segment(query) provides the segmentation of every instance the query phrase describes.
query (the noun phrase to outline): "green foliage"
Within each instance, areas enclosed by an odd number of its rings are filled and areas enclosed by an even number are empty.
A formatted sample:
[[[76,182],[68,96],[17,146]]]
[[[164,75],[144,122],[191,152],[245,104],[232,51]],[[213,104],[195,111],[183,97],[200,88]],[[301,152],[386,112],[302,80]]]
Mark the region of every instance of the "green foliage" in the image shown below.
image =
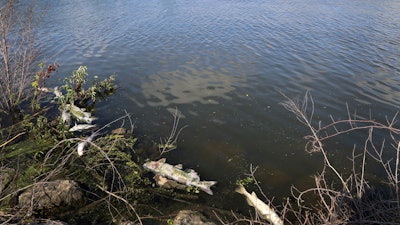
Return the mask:
[[[73,151],[72,158],[68,164],[63,169],[62,176],[70,178],[83,184],[87,185],[90,190],[101,196],[106,194],[100,189],[118,193],[130,202],[139,202],[143,203],[153,198],[152,194],[146,191],[146,184],[150,183],[147,177],[142,177],[142,167],[133,160],[134,152],[133,147],[138,140],[130,134],[122,135],[117,135],[111,134],[99,137],[92,142],[94,143],[89,143],[85,149],[83,156],[76,155],[76,142],[69,151]],[[46,164],[51,165],[60,163],[57,157],[52,157]],[[51,154],[55,156],[62,154],[62,148],[58,148],[57,152]]]
[[[31,85],[34,89],[35,93],[36,96],[38,92],[38,89],[42,86],[40,85],[44,82],[41,76],[40,75],[43,71],[44,64],[42,63],[41,63],[37,66],[39,66],[39,71],[35,74],[35,78]]]
[[[188,186],[186,189],[187,192],[192,193],[196,193],[196,194],[200,193],[200,189],[198,187],[192,186]]]
[[[236,180],[236,185],[239,186],[241,185],[246,186],[250,184],[255,184],[257,181],[253,178],[255,177],[249,176],[244,177],[246,178]]]
[[[86,113],[93,109],[95,103],[113,93],[116,88],[114,75],[102,80],[95,75],[91,82],[86,66],[81,66],[65,79],[65,83],[59,89],[46,87],[46,81],[58,65],[49,65],[47,68],[40,64],[34,80],[31,84],[33,89],[34,95],[31,106],[33,115],[26,114],[17,126],[16,132],[23,133],[25,140],[7,145],[0,153],[0,162],[4,164],[17,165],[22,171],[13,183],[15,189],[23,188],[43,179],[72,179],[84,185],[92,195],[94,202],[109,197],[109,193],[114,193],[127,201],[125,202],[117,198],[109,198],[103,203],[114,205],[110,208],[120,209],[126,206],[126,202],[135,205],[149,202],[155,197],[154,192],[149,192],[148,187],[153,183],[147,177],[143,177],[142,167],[138,156],[134,150],[137,139],[129,129],[121,127],[124,132],[110,133],[108,129],[109,124],[100,128],[96,131],[98,135],[93,140],[87,141],[88,134],[83,132],[81,137],[74,136],[74,132],[69,132],[70,126],[65,124],[61,117],[63,111],[69,111],[72,116],[74,109],[70,106],[76,106]],[[42,108],[42,97],[47,94],[53,98],[55,94],[57,98],[56,107],[48,104]],[[77,146],[81,143],[86,143],[83,155],[77,155]],[[198,188],[190,187],[186,191],[198,193]],[[0,197],[6,193],[0,193]]]
[[[72,133],[71,135],[68,131],[68,127],[65,127],[61,120],[56,119],[50,120],[48,116],[43,112],[39,113],[34,117],[26,114],[20,124],[20,126],[27,132],[29,139],[35,141],[36,144],[43,144],[44,146],[48,145],[50,147],[58,142],[67,138],[71,138]]]
[[[43,155],[53,143],[52,141],[48,141],[44,140],[38,141],[27,139],[29,140],[22,141],[12,145],[8,146],[4,149],[0,155],[2,160],[16,158],[20,156],[31,156],[33,155],[35,160],[36,159],[41,155]]]
[[[110,75],[107,79],[100,80],[98,76],[93,77],[92,84],[87,86],[89,80],[89,76],[86,66],[80,66],[78,69],[73,71],[71,76],[65,78],[64,82],[59,91],[58,102],[62,107],[66,104],[72,104],[87,108],[91,108],[94,106],[95,102],[108,96],[114,92],[116,88],[115,81],[115,75]],[[59,64],[49,64],[46,69],[43,63],[40,63],[38,72],[35,75],[31,85],[33,89],[33,97],[31,103],[31,107],[33,111],[40,109],[40,101],[44,93],[51,93],[56,94],[55,88],[46,87],[46,81],[57,68]]]
[[[81,88],[81,86],[86,83],[88,74],[87,71],[87,67],[85,66],[80,66],[77,70],[73,71],[72,75],[70,79],[67,78],[71,83],[76,85],[76,90],[82,89]]]
[[[39,69],[35,74],[34,79],[31,84],[31,85],[33,89],[33,96],[31,102],[31,108],[34,112],[35,111],[40,109],[40,100],[43,93],[49,91],[45,86],[45,81],[50,77],[51,73],[55,72],[57,67],[58,67],[58,64],[50,64],[48,65],[46,71],[43,63],[38,64]]]
[[[90,86],[85,89],[84,85],[87,83],[89,74],[88,74],[86,66],[80,66],[77,70],[73,71],[72,76],[65,78],[65,85],[62,86],[62,90],[66,92],[63,96],[59,98],[61,104],[65,104],[72,103],[81,106],[89,107],[89,103],[94,104],[98,98],[102,98],[106,97],[110,94],[112,94],[116,87],[114,83],[115,81],[115,77],[116,76],[112,75],[107,78],[103,80],[99,80],[98,76],[95,76],[91,86]]]
[[[22,174],[21,179],[17,180],[20,182],[20,186],[29,185],[27,184],[32,184],[35,179],[41,174],[40,167],[36,167],[38,166],[34,164],[32,164],[26,168],[25,169]]]

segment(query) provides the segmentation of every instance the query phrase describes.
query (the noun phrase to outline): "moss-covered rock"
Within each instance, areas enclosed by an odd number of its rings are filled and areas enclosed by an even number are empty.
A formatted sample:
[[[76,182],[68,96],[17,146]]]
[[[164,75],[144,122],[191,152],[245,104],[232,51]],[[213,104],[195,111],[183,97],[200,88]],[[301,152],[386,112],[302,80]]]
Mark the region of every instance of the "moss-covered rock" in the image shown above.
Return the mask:
[[[84,202],[84,196],[83,192],[79,186],[75,181],[69,180],[56,180],[54,181],[44,182],[38,183],[34,185],[29,189],[21,194],[18,199],[19,205],[21,208],[32,207],[33,211],[42,210],[50,210],[56,208],[59,210],[74,208],[80,205]]]

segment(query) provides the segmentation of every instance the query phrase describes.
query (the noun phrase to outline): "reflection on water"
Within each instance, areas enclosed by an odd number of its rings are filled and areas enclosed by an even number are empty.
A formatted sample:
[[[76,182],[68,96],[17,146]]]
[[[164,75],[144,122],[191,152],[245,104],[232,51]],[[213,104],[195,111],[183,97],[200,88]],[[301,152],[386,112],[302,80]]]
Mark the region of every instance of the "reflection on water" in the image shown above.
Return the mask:
[[[319,158],[305,154],[303,137],[307,131],[279,103],[284,100],[280,92],[292,97],[303,94],[309,89],[316,100],[315,118],[327,124],[331,113],[337,118],[347,118],[345,102],[358,111],[358,115],[368,117],[370,112],[378,119],[384,120],[386,115],[392,115],[400,106],[400,18],[397,14],[400,10],[400,2],[395,0],[374,1],[370,0],[339,1],[311,0],[291,1],[287,0],[255,1],[232,0],[166,1],[112,0],[91,2],[80,0],[67,1],[42,1],[49,5],[49,13],[39,31],[39,44],[46,53],[45,58],[58,61],[61,65],[59,74],[68,74],[80,64],[87,65],[91,75],[117,74],[120,91],[107,102],[99,106],[97,113],[103,120],[113,119],[126,110],[136,117],[138,133],[153,135],[155,140],[168,134],[172,118],[169,112],[177,106],[185,116],[180,123],[188,126],[180,136],[177,150],[167,156],[173,164],[181,163],[197,169],[204,179],[220,181],[216,193],[233,191],[234,180],[243,175],[251,164],[259,165],[260,179],[271,195],[285,196],[292,184],[304,185],[320,164]]]

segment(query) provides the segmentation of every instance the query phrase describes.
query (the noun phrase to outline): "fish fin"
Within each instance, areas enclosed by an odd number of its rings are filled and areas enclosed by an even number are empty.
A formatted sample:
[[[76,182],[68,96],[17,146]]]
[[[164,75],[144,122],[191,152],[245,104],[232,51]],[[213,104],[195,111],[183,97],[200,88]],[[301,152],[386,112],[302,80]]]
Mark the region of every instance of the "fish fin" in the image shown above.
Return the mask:
[[[201,181],[201,183],[205,184],[205,185],[210,187],[218,183],[216,182],[218,181]]]
[[[248,198],[248,194],[249,194],[245,188],[241,183],[238,188],[235,191],[238,193],[242,194],[246,196],[246,201],[249,206],[251,206],[255,207],[252,201]],[[252,194],[256,195],[255,194],[254,191]]]
[[[187,169],[186,171],[194,181],[200,181],[200,177],[198,173],[192,169]]]
[[[253,197],[258,198],[255,192],[252,192],[251,194]]]
[[[252,201],[249,200],[251,199],[246,198],[246,201],[249,206],[251,206],[255,207]]]
[[[241,183],[238,188],[237,187],[235,191],[240,194],[245,194],[247,192],[245,188]]]
[[[199,184],[195,186],[199,187],[202,191],[203,191],[210,195],[213,195],[213,193],[210,187],[216,184],[218,182],[214,181],[202,181],[197,183]]]
[[[208,187],[201,187],[200,189],[210,195],[214,195],[213,194],[212,190]]]
[[[86,118],[90,118],[91,117],[91,113],[89,112],[83,112],[83,117]]]
[[[200,189],[210,195],[213,195],[213,193],[210,187],[211,186],[199,186]]]
[[[162,158],[157,161],[157,162],[164,163],[166,162],[166,158]]]
[[[178,169],[182,169],[183,168],[182,164],[178,164],[174,166],[174,167]]]

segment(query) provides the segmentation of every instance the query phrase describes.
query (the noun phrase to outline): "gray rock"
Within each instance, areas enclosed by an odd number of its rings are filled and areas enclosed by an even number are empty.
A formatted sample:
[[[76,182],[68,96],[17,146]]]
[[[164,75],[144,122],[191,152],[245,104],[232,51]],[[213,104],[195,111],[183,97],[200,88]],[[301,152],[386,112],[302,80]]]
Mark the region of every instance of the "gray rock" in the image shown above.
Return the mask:
[[[78,205],[83,202],[83,192],[75,181],[69,180],[56,180],[54,181],[44,182],[35,184],[34,186],[20,195],[18,199],[20,207],[29,207],[33,206],[33,210],[40,210],[45,209],[60,208],[74,206]]]
[[[215,225],[215,223],[207,221],[207,219],[200,213],[195,211],[187,210],[181,210],[175,218],[173,222],[173,225]]]

